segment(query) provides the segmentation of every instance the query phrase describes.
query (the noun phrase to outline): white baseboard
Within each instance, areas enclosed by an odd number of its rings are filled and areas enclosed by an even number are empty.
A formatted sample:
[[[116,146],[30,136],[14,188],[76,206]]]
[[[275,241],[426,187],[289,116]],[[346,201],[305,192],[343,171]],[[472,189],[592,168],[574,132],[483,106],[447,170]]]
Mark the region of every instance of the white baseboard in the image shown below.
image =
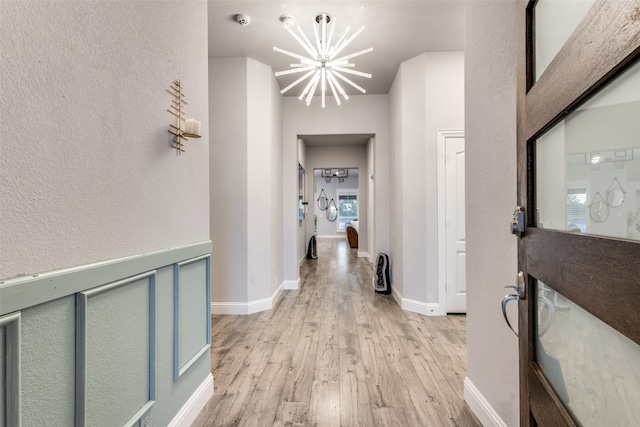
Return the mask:
[[[288,281],[283,281],[274,292],[271,297],[247,302],[211,302],[211,314],[236,315],[247,315],[272,309],[282,295],[283,289],[288,289],[286,286]]]
[[[464,399],[467,403],[472,411],[476,416],[484,427],[507,427],[507,425],[501,418],[468,377],[465,377],[464,384]]]
[[[295,290],[299,289],[300,278],[299,278],[295,280],[286,280],[283,282],[283,286],[285,290]]]
[[[284,282],[282,282],[274,292],[272,296],[272,307],[275,306],[284,295],[283,290],[284,292]]]
[[[442,316],[446,315],[446,310],[443,310],[440,304],[436,303],[427,303],[419,301],[406,298],[402,298],[402,303],[401,305],[402,309],[424,315],[431,316]]]
[[[213,395],[214,391],[214,381],[213,376],[210,372],[207,377],[196,390],[180,410],[169,424],[168,427],[189,427],[197,417],[206,404]]]
[[[362,252],[358,251],[357,254],[358,257],[367,258],[370,262],[370,254],[369,256],[368,252]]]
[[[332,239],[346,239],[346,234],[342,234],[338,235],[318,235],[317,238]]]
[[[392,294],[394,298],[398,305],[402,308],[402,296],[396,288],[392,285],[391,290],[392,288]]]

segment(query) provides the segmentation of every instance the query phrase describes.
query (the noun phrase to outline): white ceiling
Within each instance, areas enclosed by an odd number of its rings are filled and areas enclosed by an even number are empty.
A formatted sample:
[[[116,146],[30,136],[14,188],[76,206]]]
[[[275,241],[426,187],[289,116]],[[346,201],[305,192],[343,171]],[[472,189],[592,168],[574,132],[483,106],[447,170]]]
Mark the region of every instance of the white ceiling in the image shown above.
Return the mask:
[[[296,17],[294,28],[300,25],[307,36],[313,38],[312,21],[318,13],[328,12],[335,24],[334,41],[349,25],[351,34],[364,25],[365,29],[342,53],[349,54],[373,46],[373,51],[353,59],[355,70],[373,74],[371,79],[353,76],[353,80],[367,90],[367,94],[387,94],[392,83],[400,63],[427,51],[458,51],[464,49],[464,2],[460,0],[380,1],[308,1],[304,0],[290,1],[259,0],[255,1],[225,1],[209,0],[209,57],[248,57],[270,66],[276,71],[288,69],[293,58],[274,51],[275,46],[306,56],[304,50],[283,27],[279,19],[284,13]],[[234,16],[239,13],[250,15],[251,24],[245,28],[236,22]],[[283,76],[277,79],[282,89],[295,80],[298,76]],[[298,95],[304,85],[302,84],[284,95]],[[348,94],[360,94],[354,88],[344,85]]]

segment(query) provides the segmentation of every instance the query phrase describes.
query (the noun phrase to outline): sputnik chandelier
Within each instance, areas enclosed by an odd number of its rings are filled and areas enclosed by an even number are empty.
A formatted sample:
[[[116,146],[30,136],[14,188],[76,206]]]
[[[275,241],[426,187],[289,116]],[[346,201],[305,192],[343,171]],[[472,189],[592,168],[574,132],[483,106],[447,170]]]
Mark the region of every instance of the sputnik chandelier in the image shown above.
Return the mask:
[[[347,77],[343,73],[354,75],[371,79],[371,74],[353,70],[354,64],[348,60],[374,50],[370,48],[340,57],[337,56],[364,30],[364,26],[347,38],[349,26],[340,37],[332,46],[333,34],[335,22],[331,23],[332,19],[327,13],[321,13],[315,17],[314,33],[316,44],[312,44],[299,26],[297,28],[299,35],[294,32],[291,28],[295,19],[289,15],[279,17],[285,28],[306,51],[310,57],[306,57],[274,46],[274,50],[299,60],[299,62],[290,64],[290,69],[274,73],[276,77],[290,74],[305,73],[304,75],[282,90],[282,94],[308,79],[306,86],[299,97],[309,106],[319,85],[323,109],[325,105],[325,96],[328,85],[338,105],[341,105],[339,94],[347,101],[349,97],[337,79],[341,80],[365,94],[366,90]]]

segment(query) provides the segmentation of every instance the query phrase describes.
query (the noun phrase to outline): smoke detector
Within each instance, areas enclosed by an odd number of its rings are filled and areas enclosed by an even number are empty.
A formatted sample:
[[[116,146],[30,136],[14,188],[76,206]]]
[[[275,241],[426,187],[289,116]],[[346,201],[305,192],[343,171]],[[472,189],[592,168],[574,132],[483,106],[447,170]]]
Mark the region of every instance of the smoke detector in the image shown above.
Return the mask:
[[[290,28],[295,23],[295,19],[293,16],[289,15],[282,15],[280,18],[281,23],[282,23],[285,28]]]
[[[245,27],[249,25],[251,21],[251,19],[248,15],[242,14],[236,14],[235,17],[236,22],[242,26]]]

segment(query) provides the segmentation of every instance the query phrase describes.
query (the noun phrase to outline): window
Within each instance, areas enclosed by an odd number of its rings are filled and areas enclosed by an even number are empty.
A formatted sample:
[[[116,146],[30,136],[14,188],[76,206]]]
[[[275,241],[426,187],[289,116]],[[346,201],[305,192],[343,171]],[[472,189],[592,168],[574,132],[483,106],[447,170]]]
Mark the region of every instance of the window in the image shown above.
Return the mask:
[[[346,226],[349,222],[358,218],[358,194],[356,189],[349,189],[347,190],[337,190],[338,204],[338,231],[345,231]]]
[[[582,233],[587,233],[587,188],[581,187],[576,187],[567,189],[567,225],[568,231],[579,231]]]

